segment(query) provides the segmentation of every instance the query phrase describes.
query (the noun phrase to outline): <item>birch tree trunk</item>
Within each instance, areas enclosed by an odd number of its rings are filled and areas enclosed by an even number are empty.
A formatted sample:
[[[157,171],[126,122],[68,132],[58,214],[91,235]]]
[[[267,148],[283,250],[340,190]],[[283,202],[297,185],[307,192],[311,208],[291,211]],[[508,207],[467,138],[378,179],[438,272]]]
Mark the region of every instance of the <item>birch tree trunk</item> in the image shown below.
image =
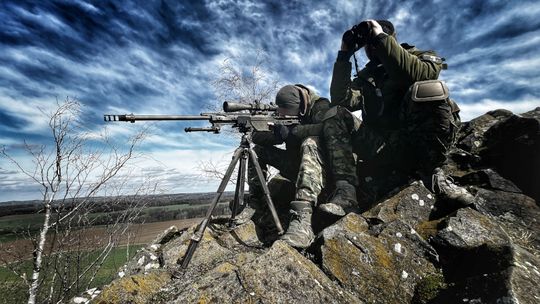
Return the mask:
[[[42,228],[39,235],[37,247],[34,250],[33,266],[33,270],[32,275],[30,281],[28,304],[36,304],[36,298],[39,285],[39,281],[41,270],[44,249],[48,231],[50,227],[49,222],[50,224],[51,206],[51,200],[45,204],[45,216]]]

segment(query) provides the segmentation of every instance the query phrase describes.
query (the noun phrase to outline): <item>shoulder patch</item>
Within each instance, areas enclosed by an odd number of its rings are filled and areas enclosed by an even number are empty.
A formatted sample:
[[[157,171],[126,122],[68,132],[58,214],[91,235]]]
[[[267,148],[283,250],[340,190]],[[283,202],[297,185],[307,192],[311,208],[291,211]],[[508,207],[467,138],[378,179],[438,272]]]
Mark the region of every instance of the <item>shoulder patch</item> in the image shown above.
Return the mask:
[[[423,54],[417,57],[420,57],[418,58],[424,61],[430,61],[437,64],[442,64],[445,60],[445,58],[440,57],[432,55],[427,54]]]

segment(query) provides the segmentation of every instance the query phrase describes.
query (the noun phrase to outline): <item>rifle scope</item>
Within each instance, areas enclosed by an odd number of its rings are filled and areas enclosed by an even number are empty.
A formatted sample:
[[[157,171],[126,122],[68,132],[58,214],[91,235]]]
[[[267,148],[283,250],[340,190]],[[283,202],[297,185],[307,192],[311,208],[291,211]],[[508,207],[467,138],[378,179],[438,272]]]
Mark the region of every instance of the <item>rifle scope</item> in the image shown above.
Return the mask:
[[[253,103],[244,104],[240,103],[228,102],[227,101],[223,103],[223,108],[224,112],[236,112],[245,110],[252,111],[276,111],[278,107],[277,106],[273,104]]]

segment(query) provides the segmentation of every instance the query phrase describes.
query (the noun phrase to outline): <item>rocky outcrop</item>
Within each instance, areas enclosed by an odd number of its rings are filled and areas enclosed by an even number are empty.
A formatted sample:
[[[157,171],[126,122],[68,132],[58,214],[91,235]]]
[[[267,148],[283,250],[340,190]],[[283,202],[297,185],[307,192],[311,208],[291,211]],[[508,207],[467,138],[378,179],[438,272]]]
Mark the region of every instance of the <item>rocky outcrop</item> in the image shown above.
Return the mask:
[[[226,218],[216,218],[208,228],[187,270],[182,270],[179,265],[186,251],[195,227],[180,231],[174,227],[164,232],[119,270],[119,277],[93,298],[92,303],[540,303],[540,208],[538,204],[540,184],[540,107],[520,116],[504,110],[492,111],[464,124],[444,170],[455,182],[467,188],[475,196],[473,204],[462,206],[438,199],[421,181],[413,181],[393,191],[362,214],[351,213],[337,221],[323,218],[317,213],[313,215],[318,235],[313,245],[305,251],[295,250],[282,241],[273,241],[272,230],[262,230],[250,221],[235,227],[230,227]],[[275,194],[276,205],[285,226],[287,203],[290,198],[291,184],[275,179],[271,184]]]
[[[437,261],[437,255],[434,249],[408,224],[401,220],[394,220],[387,224],[382,224],[371,232],[362,215],[350,214],[334,225],[326,229],[319,235],[320,249],[320,260],[323,270],[346,290],[352,293],[359,299],[367,303],[407,303],[413,298],[417,283],[425,276],[437,272],[432,262]]]
[[[540,278],[540,258],[531,253],[538,253],[538,251],[515,244],[504,228],[491,218],[470,208],[466,208],[447,218],[433,241],[437,249],[441,254],[441,262],[447,281],[452,282],[451,287],[439,294],[436,302],[448,303],[467,302],[463,299],[477,303],[537,303],[540,299],[537,289],[537,283]]]

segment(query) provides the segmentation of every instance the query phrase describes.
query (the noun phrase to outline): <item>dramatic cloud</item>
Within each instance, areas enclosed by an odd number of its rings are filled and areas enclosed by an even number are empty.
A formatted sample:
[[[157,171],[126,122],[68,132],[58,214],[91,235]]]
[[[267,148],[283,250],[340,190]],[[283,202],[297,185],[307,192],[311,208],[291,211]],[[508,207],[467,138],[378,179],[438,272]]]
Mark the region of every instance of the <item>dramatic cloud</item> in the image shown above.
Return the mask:
[[[216,99],[210,84],[224,59],[234,57],[241,65],[249,67],[258,49],[268,54],[268,71],[283,83],[306,83],[317,89],[321,95],[328,96],[332,68],[343,31],[364,18],[384,18],[394,22],[398,32],[398,40],[414,44],[421,49],[433,49],[447,60],[449,68],[440,75],[449,84],[453,98],[461,105],[463,118],[467,120],[494,108],[505,108],[519,113],[540,105],[540,54],[540,4],[536,1],[321,1],[255,1],[251,0],[181,1],[87,1],[82,0],[26,1],[5,0],[0,5],[0,144],[11,148],[25,140],[41,144],[47,140],[45,113],[54,109],[57,101],[73,96],[85,105],[82,119],[89,132],[100,132],[103,127],[102,118],[103,113],[173,114],[197,114]],[[209,134],[183,134],[184,123],[163,122],[154,124],[152,135],[143,146],[143,150],[176,171],[172,173],[165,170],[160,173],[178,181],[170,191],[198,191],[209,188],[192,182],[195,164],[205,157],[232,150],[237,143],[233,137],[222,138]],[[25,186],[24,179],[13,179],[13,167],[4,162],[0,174],[0,201],[11,199]],[[120,140],[133,133],[133,125],[110,126],[110,132]],[[177,158],[158,159],[158,152]],[[360,53],[360,64],[365,64],[366,57]],[[211,152],[206,154],[197,152],[201,148]],[[191,166],[174,167],[177,162]]]

